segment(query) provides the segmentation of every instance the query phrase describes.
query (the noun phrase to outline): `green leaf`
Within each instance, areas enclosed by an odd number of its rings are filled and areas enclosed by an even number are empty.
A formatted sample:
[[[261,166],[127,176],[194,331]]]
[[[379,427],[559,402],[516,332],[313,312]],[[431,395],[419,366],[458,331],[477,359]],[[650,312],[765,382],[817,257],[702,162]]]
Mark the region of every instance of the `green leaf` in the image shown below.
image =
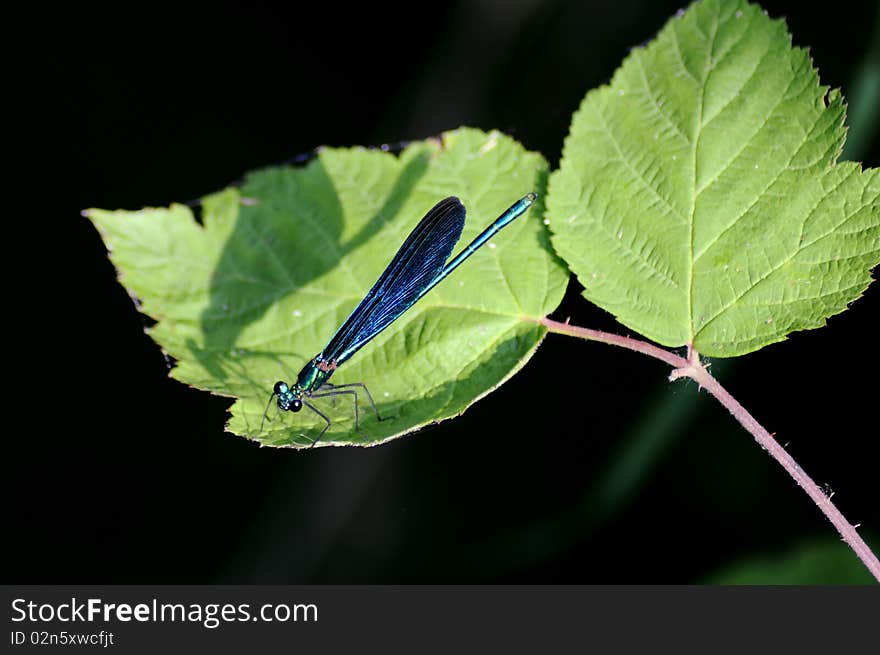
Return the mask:
[[[157,320],[149,335],[178,361],[171,376],[194,387],[237,398],[227,429],[270,446],[309,446],[326,424],[311,411],[278,415],[272,407],[263,430],[260,423],[275,380],[292,378],[323,346],[366,293],[419,219],[441,198],[456,194],[469,210],[460,248],[526,192],[543,192],[547,174],[545,161],[502,134],[463,129],[443,135],[443,140],[411,144],[400,156],[363,148],[325,149],[305,168],[271,168],[249,175],[241,189],[230,188],[204,199],[201,226],[184,205],[135,212],[90,210],[88,216],[101,232],[123,285],[141,301],[141,311]],[[532,356],[546,330],[536,322],[556,307],[564,292],[568,275],[550,250],[538,205],[514,222],[335,373],[332,383],[365,382],[383,414],[394,418],[378,423],[362,393],[360,434],[354,430],[352,399],[317,399],[313,402],[334,421],[319,444],[373,445],[460,413],[517,371]]]
[[[672,19],[647,47],[633,49],[608,85],[588,93],[574,117],[559,170],[551,176],[547,211],[554,248],[578,276],[587,298],[615,315],[625,325],[668,347],[691,344],[702,354],[724,357],[743,354],[785,338],[791,331],[819,327],[861,295],[870,282],[870,269],[880,261],[880,176],[877,169],[862,171],[856,163],[836,163],[844,140],[844,103],[840,93],[821,86],[806,50],[794,48],[782,20],[771,20],[756,6],[736,1],[704,0]]]
[[[731,585],[780,584],[784,585],[867,584],[874,582],[870,572],[845,544],[839,540],[830,541],[823,540],[802,543],[789,552],[774,556],[755,557],[731,564],[702,580],[702,584]]]

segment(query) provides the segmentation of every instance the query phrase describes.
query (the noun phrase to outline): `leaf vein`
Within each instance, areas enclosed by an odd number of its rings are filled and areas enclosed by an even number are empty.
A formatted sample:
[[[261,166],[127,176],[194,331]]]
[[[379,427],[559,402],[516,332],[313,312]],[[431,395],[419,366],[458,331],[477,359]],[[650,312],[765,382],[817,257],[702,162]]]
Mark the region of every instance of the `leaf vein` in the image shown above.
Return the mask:
[[[726,226],[709,242],[702,248],[700,252],[695,254],[694,264],[700,259],[731,229],[753,208],[762,200],[769,189],[773,187],[782,175],[789,170],[788,165],[780,167],[773,178],[769,180],[766,186],[756,195],[755,199]],[[789,158],[789,164],[801,151],[803,147],[809,143],[813,131],[821,120],[821,116],[817,115],[813,124],[802,142]]]
[[[727,303],[707,321],[702,325],[695,335],[695,337],[732,306],[756,289],[767,279],[792,260],[799,254],[834,232],[854,215],[854,213],[846,215],[843,219],[825,232],[805,245],[800,245],[790,255],[772,267],[755,282],[750,284],[746,289],[737,295],[734,299]],[[847,177],[842,178],[828,193],[826,197],[837,190],[847,178],[857,171],[853,169]],[[804,223],[812,216],[821,203],[821,199],[805,218]],[[860,207],[856,211],[860,211]]]
[[[674,123],[670,117],[666,113],[662,111],[660,106],[645,73],[643,58],[642,52],[637,52],[635,58],[638,65],[640,74],[646,90],[651,102],[654,113],[666,122],[685,142],[690,143],[689,137],[682,132],[678,125]]]
[[[619,159],[624,165],[635,177],[642,185],[667,206],[671,213],[676,216],[684,222],[687,220],[673,204],[666,198],[645,178],[643,173],[634,168],[630,163],[630,158],[624,154],[610,124],[606,119],[601,104],[598,107],[597,113],[605,129],[605,133],[609,136],[619,157]]]

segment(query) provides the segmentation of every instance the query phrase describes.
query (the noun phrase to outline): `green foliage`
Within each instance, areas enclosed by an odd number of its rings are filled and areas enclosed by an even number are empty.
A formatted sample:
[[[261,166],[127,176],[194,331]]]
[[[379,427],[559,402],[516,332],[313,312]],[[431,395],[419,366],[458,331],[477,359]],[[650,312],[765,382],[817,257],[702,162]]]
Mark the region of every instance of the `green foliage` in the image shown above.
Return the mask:
[[[783,339],[792,331],[820,326],[864,292],[880,254],[880,173],[838,160],[844,140],[844,104],[840,93],[821,86],[806,51],[793,47],[783,22],[770,20],[758,7],[739,1],[703,0],[670,21],[653,42],[629,54],[609,85],[589,92],[574,117],[559,170],[551,176],[546,215],[554,247],[585,287],[584,295],[636,331],[669,347],[691,344],[708,356],[735,356]],[[171,375],[192,386],[236,398],[228,430],[273,446],[308,446],[325,423],[310,411],[275,417],[261,429],[265,404],[276,379],[290,380],[314,356],[365,294],[419,218],[443,196],[458,195],[469,210],[464,243],[523,194],[534,189],[543,195],[547,172],[544,160],[503,135],[463,129],[409,147],[399,156],[362,149],[324,149],[306,168],[272,168],[251,174],[241,188],[229,188],[204,199],[201,226],[184,205],[135,212],[91,210],[88,215],[102,233],[122,282],[142,303],[141,310],[158,321],[149,333],[178,362]],[[320,403],[335,422],[321,443],[373,445],[460,413],[515,372],[530,358],[546,331],[538,321],[557,307],[566,286],[566,272],[548,246],[540,202],[334,374],[333,383],[367,382],[387,422],[378,423],[362,402],[362,433],[353,431],[351,400]]]
[[[310,411],[277,416],[273,407],[263,431],[259,426],[275,380],[294,378],[306,361],[317,354],[371,286],[418,220],[441,198],[456,194],[469,210],[462,241],[464,245],[518,198],[532,190],[544,193],[546,162],[502,134],[463,129],[445,134],[442,141],[414,143],[399,156],[365,149],[322,149],[316,159],[303,169],[273,168],[250,174],[240,189],[230,188],[204,199],[201,226],[185,205],[133,212],[90,210],[87,214],[101,232],[124,286],[141,301],[141,311],[158,321],[149,334],[178,362],[171,375],[180,381],[220,395],[236,397],[228,430],[273,446],[308,446],[325,423]],[[315,401],[334,421],[321,444],[372,445],[460,413],[519,369],[532,356],[546,330],[536,322],[557,306],[568,278],[547,243],[540,203],[516,221],[335,373],[333,383],[366,382],[382,414],[395,418],[378,423],[363,400],[361,435],[354,431],[351,400]]]
[[[560,168],[551,177],[547,207],[554,247],[585,287],[584,295],[629,327],[666,346],[693,344],[700,353],[713,356],[737,356],[785,338],[791,331],[818,327],[861,295],[870,281],[870,270],[880,259],[880,177],[876,169],[864,171],[855,163],[836,163],[844,140],[845,105],[839,92],[821,87],[806,50],[793,48],[783,21],[770,19],[756,6],[736,1],[704,0],[670,21],[650,45],[633,50],[607,86],[589,92],[573,119]]]
[[[869,584],[874,581],[870,573],[848,547],[839,540],[823,540],[802,543],[789,552],[774,556],[757,557],[732,564],[702,580],[703,584],[744,585],[767,584],[794,585],[846,584]]]

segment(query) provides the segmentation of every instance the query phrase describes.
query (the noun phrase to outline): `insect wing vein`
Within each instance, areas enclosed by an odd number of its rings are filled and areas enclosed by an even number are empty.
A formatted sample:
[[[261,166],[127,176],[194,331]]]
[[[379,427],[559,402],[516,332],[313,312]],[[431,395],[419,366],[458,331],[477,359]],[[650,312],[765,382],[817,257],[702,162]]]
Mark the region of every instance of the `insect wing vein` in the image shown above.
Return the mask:
[[[422,219],[405,241],[371,289],[330,340],[322,353],[325,359],[341,364],[349,358],[361,347],[390,324],[418,300],[421,291],[434,280],[450,256],[461,235],[465,219],[465,208],[457,198],[449,197],[436,204]]]

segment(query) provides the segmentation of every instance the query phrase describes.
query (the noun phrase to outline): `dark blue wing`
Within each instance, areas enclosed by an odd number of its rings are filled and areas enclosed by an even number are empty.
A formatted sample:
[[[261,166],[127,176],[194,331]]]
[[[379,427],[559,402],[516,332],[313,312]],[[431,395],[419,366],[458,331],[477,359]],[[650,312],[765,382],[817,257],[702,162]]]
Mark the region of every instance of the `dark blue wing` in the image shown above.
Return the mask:
[[[384,271],[365,297],[334,335],[322,352],[324,359],[341,364],[353,355],[356,351],[389,325],[417,301],[422,290],[430,284],[441,270],[451,254],[462,233],[466,213],[465,208],[457,197],[448,197],[436,204],[424,217],[408,237]]]

